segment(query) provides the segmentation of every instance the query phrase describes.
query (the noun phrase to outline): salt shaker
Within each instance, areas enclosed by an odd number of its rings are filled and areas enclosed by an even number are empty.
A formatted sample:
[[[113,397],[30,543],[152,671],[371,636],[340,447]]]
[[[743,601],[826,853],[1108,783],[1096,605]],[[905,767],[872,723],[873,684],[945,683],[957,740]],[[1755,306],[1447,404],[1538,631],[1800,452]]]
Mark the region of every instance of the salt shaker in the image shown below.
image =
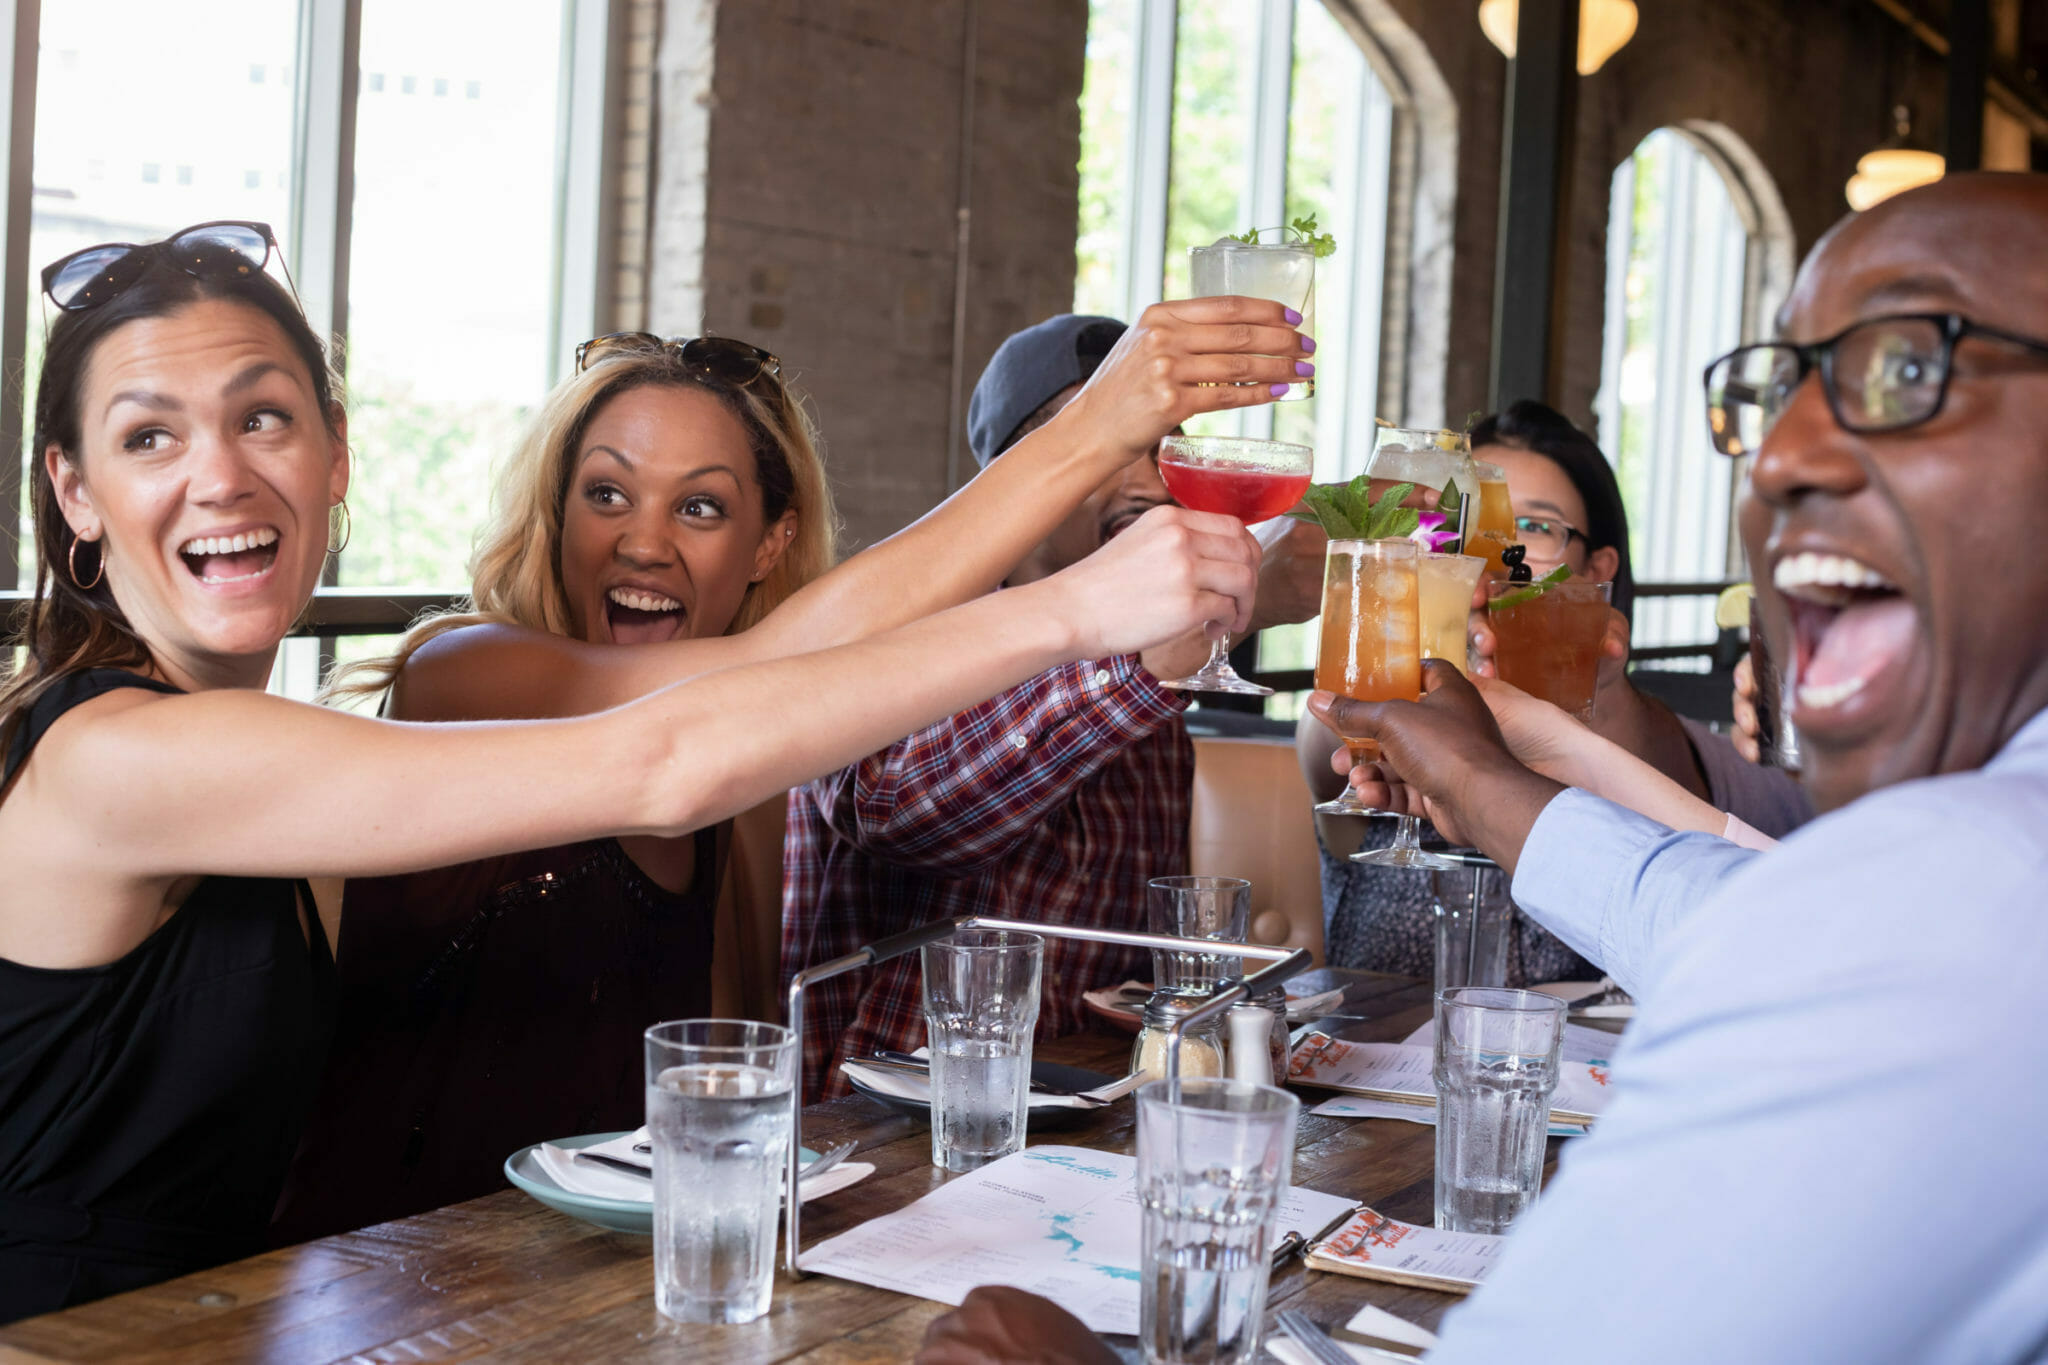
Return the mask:
[[[1206,1003],[1206,995],[1160,990],[1150,996],[1143,1015],[1143,1026],[1134,1046],[1131,1067],[1133,1073],[1141,1072],[1153,1079],[1165,1079],[1167,1066],[1167,1033],[1175,1021]],[[1182,1077],[1215,1077],[1224,1075],[1224,1055],[1216,1021],[1196,1030],[1184,1030],[1179,1054]]]
[[[1255,1004],[1239,1004],[1231,1009],[1226,1015],[1229,1038],[1229,1072],[1231,1079],[1262,1085],[1274,1085],[1272,1041],[1272,1013]]]

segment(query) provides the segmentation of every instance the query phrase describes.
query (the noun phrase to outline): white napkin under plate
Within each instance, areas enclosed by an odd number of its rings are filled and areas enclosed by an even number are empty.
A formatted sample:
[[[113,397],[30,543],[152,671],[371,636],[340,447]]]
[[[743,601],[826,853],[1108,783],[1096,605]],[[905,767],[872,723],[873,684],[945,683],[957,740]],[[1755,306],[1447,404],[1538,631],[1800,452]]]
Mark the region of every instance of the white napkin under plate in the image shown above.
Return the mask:
[[[546,1142],[533,1149],[534,1160],[543,1172],[561,1188],[584,1196],[651,1204],[652,1180],[594,1163],[575,1160],[576,1151],[585,1151],[652,1166],[652,1154],[634,1151],[635,1144],[649,1140],[646,1129],[585,1148],[573,1149]],[[873,1164],[844,1160],[815,1178],[802,1180],[799,1186],[804,1203],[858,1183],[875,1171]]]
[[[930,1101],[930,1083],[927,1076],[891,1068],[867,1066],[851,1060],[840,1063],[842,1073],[877,1092],[907,1101],[928,1105]],[[1098,1107],[1079,1096],[1055,1095],[1033,1090],[1028,1096],[1027,1107],[1035,1109],[1081,1109]],[[1104,1100],[1117,1100],[1137,1088],[1148,1078],[1142,1073],[1134,1073],[1120,1080],[1087,1092]],[[924,1055],[926,1049],[919,1049],[918,1055]]]

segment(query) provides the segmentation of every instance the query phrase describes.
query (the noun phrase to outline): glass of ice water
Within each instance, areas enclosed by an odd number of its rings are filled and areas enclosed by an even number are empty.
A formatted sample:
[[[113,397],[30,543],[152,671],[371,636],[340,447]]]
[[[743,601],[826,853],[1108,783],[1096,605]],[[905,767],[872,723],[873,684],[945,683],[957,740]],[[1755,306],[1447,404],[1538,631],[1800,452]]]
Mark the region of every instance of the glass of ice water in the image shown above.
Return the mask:
[[[1251,883],[1241,878],[1205,876],[1172,876],[1153,878],[1148,883],[1148,922],[1151,933],[1240,944],[1247,940]],[[1240,974],[1241,957],[1187,953],[1153,949],[1154,988],[1206,992],[1225,978]]]
[[[1248,243],[1225,237],[1208,246],[1190,248],[1192,294],[1197,297],[1229,295],[1274,300],[1299,312],[1303,321],[1297,326],[1301,334],[1315,339],[1314,252],[1309,245],[1293,243]],[[1313,377],[1291,383],[1280,402],[1311,398],[1316,390]],[[1319,362],[1326,358],[1319,353],[1313,358]]]
[[[1137,1162],[1141,1217],[1141,1344],[1144,1360],[1158,1365],[1235,1365],[1259,1360],[1275,1215],[1289,1182],[1299,1101],[1284,1089],[1222,1079],[1182,1079],[1176,1100],[1167,1081],[1154,1081],[1138,1090]]]
[[[658,1024],[645,1032],[646,1109],[652,1147],[656,1303],[663,1314],[680,1322],[745,1324],[769,1310],[780,1204],[792,1135],[791,1098],[796,1075],[797,1041],[788,1028],[750,1021],[692,1020]]]
[[[1454,1232],[1504,1233],[1539,1192],[1552,1096],[1557,1086],[1565,1003],[1556,997],[1528,991],[1489,987],[1459,987],[1438,992],[1435,1009],[1434,1077],[1437,1094],[1435,1226]]]
[[[1014,931],[967,930],[922,948],[923,998],[929,1045],[933,1164],[951,1171],[970,1171],[1024,1147],[1033,1036],[1039,1008],[1043,938]]]

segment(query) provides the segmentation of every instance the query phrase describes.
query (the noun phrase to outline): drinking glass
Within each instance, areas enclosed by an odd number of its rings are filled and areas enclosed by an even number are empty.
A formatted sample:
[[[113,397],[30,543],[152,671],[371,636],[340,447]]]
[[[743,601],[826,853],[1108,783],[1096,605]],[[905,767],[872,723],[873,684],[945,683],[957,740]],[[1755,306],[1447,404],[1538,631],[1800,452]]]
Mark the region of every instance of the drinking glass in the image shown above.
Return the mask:
[[[1203,876],[1176,876],[1151,879],[1148,883],[1148,921],[1151,932],[1189,938],[1204,938],[1243,945],[1249,928],[1250,882],[1238,878]],[[1153,949],[1154,989],[1207,993],[1218,982],[1237,975],[1242,959],[1234,956],[1187,953]]]
[[[1770,649],[1758,599],[1753,597],[1750,604],[1749,649],[1754,683],[1758,741],[1761,763],[1798,775],[1803,764],[1798,733],[1792,723],[1786,702],[1796,694],[1796,656],[1788,661],[1790,666],[1781,669]]]
[[[1478,505],[1480,487],[1476,463],[1470,458],[1468,438],[1461,431],[1379,428],[1377,442],[1366,471],[1370,481],[1415,484],[1416,492],[1404,505],[1422,508],[1430,501],[1422,496],[1424,489],[1437,493],[1436,505],[1442,507],[1443,490],[1454,487],[1460,498],[1459,529],[1466,527]]]
[[[1478,480],[1479,498],[1477,510],[1466,526],[1465,553],[1485,557],[1490,574],[1503,575],[1507,572],[1501,552],[1516,539],[1515,518],[1504,470],[1493,464],[1475,461],[1474,466]]]
[[[1173,435],[1161,442],[1157,467],[1168,490],[1179,504],[1193,510],[1229,515],[1247,524],[1268,520],[1287,511],[1300,500],[1313,475],[1313,449],[1302,445],[1237,437]],[[1161,683],[1167,688],[1271,696],[1272,689],[1243,680],[1228,663],[1229,634],[1223,631],[1213,643],[1209,661],[1193,675]]]
[[[1314,682],[1317,688],[1356,700],[1375,701],[1419,698],[1421,690],[1421,652],[1419,548],[1413,541],[1345,539],[1328,544],[1319,648]],[[1341,795],[1314,808],[1320,814],[1381,815],[1358,799],[1348,783]],[[1342,735],[1354,766],[1377,761],[1381,752],[1375,739]]]
[[[1144,1360],[1155,1365],[1246,1365],[1259,1359],[1275,1214],[1289,1184],[1299,1102],[1286,1091],[1236,1080],[1184,1079],[1175,1098],[1167,1081],[1152,1081],[1136,1091],[1138,1188],[1141,1205],[1141,1346]]]
[[[1460,851],[1448,856],[1453,865],[1470,871],[1464,877],[1451,870],[1432,874],[1433,912],[1435,923],[1434,990],[1439,996],[1447,989],[1468,986],[1501,986],[1505,984],[1510,920],[1514,912],[1504,879],[1496,875],[1499,865],[1475,851]]]
[[[1487,561],[1463,554],[1424,554],[1417,560],[1419,595],[1421,657],[1444,659],[1469,677],[1468,642],[1472,598]],[[1351,854],[1353,862],[1415,870],[1451,870],[1460,864],[1424,850],[1419,841],[1420,818],[1407,814],[1401,815],[1394,842],[1386,847]]]
[[[1224,238],[1210,246],[1190,248],[1192,296],[1199,297],[1230,295],[1272,300],[1294,309],[1302,317],[1297,329],[1303,336],[1315,337],[1314,252],[1309,246],[1286,243],[1248,243]],[[1316,388],[1312,377],[1292,382],[1278,401],[1294,401],[1312,397]]]
[[[1450,1232],[1504,1233],[1539,1192],[1552,1095],[1557,1087],[1565,1003],[1554,995],[1490,987],[1459,987],[1440,992],[1436,1001],[1433,1075],[1437,1092],[1435,1226]]]
[[[922,948],[923,1002],[928,1034],[933,1164],[950,1171],[970,1171],[1024,1147],[1034,1027],[1039,1009],[1043,938],[1014,931],[965,930]]]
[[[1572,578],[1554,584],[1499,582],[1489,584],[1489,623],[1495,637],[1495,666],[1499,678],[1590,723],[1592,719],[1600,658],[1608,627],[1611,583]]]
[[[660,1312],[678,1322],[743,1323],[762,1317],[770,1305],[778,1219],[792,1135],[791,1100],[798,1050],[791,1030],[768,1023],[709,1019],[660,1023],[645,1031],[646,1120],[651,1142],[656,1301]]]

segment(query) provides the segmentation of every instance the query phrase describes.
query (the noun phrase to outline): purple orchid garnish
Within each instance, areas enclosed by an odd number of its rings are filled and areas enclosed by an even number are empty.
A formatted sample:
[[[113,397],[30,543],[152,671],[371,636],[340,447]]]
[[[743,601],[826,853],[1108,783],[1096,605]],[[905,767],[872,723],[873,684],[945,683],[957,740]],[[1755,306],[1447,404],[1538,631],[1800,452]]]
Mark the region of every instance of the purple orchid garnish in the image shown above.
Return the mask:
[[[1418,528],[1408,536],[1420,545],[1425,553],[1440,553],[1456,547],[1460,539],[1458,531],[1443,529],[1447,519],[1444,514],[1434,511],[1423,511],[1418,514]]]

